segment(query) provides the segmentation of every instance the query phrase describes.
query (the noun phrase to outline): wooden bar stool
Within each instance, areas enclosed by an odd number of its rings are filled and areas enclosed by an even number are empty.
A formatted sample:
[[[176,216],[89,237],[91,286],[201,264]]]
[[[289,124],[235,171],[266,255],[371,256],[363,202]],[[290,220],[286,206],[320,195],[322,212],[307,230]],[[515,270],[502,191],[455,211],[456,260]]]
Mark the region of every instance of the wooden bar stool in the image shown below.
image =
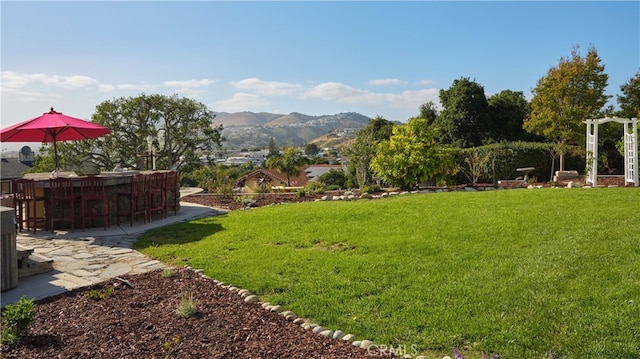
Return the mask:
[[[54,232],[56,222],[70,222],[71,231],[75,231],[75,203],[76,197],[73,190],[73,180],[69,178],[64,178],[60,177],[49,180],[50,188],[48,199],[49,199],[49,210],[48,215],[50,222],[51,231]]]
[[[178,171],[171,171],[166,173],[165,182],[165,202],[166,206],[165,211],[168,216],[169,209],[173,210],[175,216],[180,208],[180,195],[178,179]]]
[[[39,225],[44,225],[47,230],[48,228],[48,222],[46,210],[46,196],[38,196],[36,193],[35,181],[32,179],[26,179],[25,178],[12,180],[12,190],[14,194],[14,207],[16,215],[16,220],[20,231],[22,231],[26,222],[26,229],[33,229],[34,235],[38,226]],[[38,215],[38,202],[42,203],[42,215]]]
[[[145,176],[142,174],[136,174],[131,177],[131,179],[129,191],[118,192],[116,195],[116,201],[117,223],[119,226],[121,217],[129,218],[132,227],[134,222],[141,214],[143,218],[145,224],[148,217],[146,199]],[[128,203],[128,207],[121,207],[121,198],[124,198]]]
[[[159,212],[162,219],[166,217],[165,194],[164,186],[165,182],[164,173],[157,172],[147,175],[147,209],[149,220],[152,220],[154,213]]]
[[[104,187],[104,178],[93,176],[80,178],[81,194],[81,209],[82,229],[85,230],[87,220],[101,219],[105,230],[110,226],[109,199]]]

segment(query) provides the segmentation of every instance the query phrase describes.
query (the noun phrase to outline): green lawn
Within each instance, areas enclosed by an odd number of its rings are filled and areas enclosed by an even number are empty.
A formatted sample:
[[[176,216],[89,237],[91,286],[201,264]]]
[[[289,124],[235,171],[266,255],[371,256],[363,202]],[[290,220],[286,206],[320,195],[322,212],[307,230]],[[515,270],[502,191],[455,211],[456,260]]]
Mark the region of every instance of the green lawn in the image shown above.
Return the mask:
[[[502,358],[544,358],[551,349],[555,358],[640,358],[640,189],[634,188],[508,190],[467,193],[460,192],[398,196],[378,200],[302,203],[231,212],[227,215],[169,226],[146,233],[136,244],[137,249],[167,263],[202,268],[211,277],[246,288],[267,301],[281,305],[328,328],[355,334],[357,338],[397,347],[416,348],[425,355],[452,355],[451,347],[463,348],[466,358],[479,358],[482,351],[499,353]]]

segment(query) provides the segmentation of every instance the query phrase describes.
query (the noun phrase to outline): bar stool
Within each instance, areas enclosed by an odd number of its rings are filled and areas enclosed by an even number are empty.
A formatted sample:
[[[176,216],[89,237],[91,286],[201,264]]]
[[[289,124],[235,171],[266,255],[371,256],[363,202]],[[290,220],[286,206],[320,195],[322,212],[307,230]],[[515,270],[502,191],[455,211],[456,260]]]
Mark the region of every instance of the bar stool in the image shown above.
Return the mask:
[[[146,200],[145,177],[143,174],[136,174],[131,177],[131,179],[129,191],[118,192],[116,195],[116,201],[117,223],[119,226],[121,217],[129,218],[132,227],[133,226],[134,218],[137,222],[137,218],[141,215],[143,216],[144,223],[146,223],[148,217]],[[128,207],[121,208],[121,198],[124,198],[128,203]]]
[[[165,211],[168,216],[169,209],[173,210],[175,216],[180,208],[180,195],[178,179],[178,171],[171,171],[166,173],[165,182],[165,202],[166,206]]]
[[[147,209],[149,220],[152,220],[154,212],[159,212],[162,218],[166,218],[165,191],[165,179],[164,173],[156,172],[147,175]]]
[[[104,178],[93,176],[80,178],[81,194],[81,209],[82,229],[85,230],[86,226],[86,220],[101,219],[105,230],[110,226],[109,199],[107,194],[104,189]]]
[[[48,215],[50,222],[51,231],[54,232],[56,222],[70,222],[71,231],[75,231],[75,203],[76,197],[73,190],[73,179],[58,177],[49,180],[50,188],[48,199],[49,199],[49,211]]]
[[[46,210],[46,197],[36,195],[35,180],[22,178],[12,180],[12,190],[14,194],[14,207],[16,216],[16,220],[18,223],[19,231],[23,231],[25,222],[27,229],[32,228],[34,235],[38,226],[39,225],[44,224],[45,228],[48,229],[48,222]],[[41,202],[44,213],[44,216],[38,216],[38,203]]]

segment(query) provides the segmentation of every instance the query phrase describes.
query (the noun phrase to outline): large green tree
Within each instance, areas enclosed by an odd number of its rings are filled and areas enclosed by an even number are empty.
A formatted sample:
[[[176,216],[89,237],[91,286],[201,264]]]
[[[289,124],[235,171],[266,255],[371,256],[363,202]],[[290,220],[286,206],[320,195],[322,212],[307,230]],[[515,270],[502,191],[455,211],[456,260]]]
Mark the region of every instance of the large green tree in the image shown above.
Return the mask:
[[[379,176],[387,183],[406,190],[413,189],[417,184],[432,180],[442,184],[450,176],[455,174],[457,166],[453,155],[449,148],[438,145],[436,139],[438,130],[428,124],[426,119],[411,119],[407,124],[394,126],[392,136],[387,140],[376,144],[376,154],[371,161],[371,167],[375,175]]]
[[[305,147],[305,154],[311,156],[315,156],[319,154],[320,153],[320,149],[316,143],[307,143]]]
[[[439,94],[441,104],[443,109],[438,116],[435,122],[436,126],[440,129],[440,142],[450,144],[461,147],[471,147],[480,145],[487,132],[486,130],[488,118],[488,105],[483,86],[467,78],[455,79],[450,89],[441,89]]]
[[[622,95],[619,95],[617,99],[620,106],[620,111],[619,116],[629,118],[640,118],[640,70],[627,82],[620,87]]]
[[[585,126],[583,121],[596,116],[601,112],[609,97],[604,93],[608,80],[608,76],[604,71],[604,66],[594,46],[589,49],[585,57],[581,56],[576,46],[569,57],[562,57],[557,67],[550,68],[546,75],[538,80],[536,87],[532,91],[531,111],[524,123],[524,129],[532,133],[543,136],[555,142],[560,151],[560,170],[564,170],[564,155],[567,145],[584,143]]]
[[[213,125],[215,114],[203,104],[189,98],[154,94],[150,95],[142,94],[136,97],[120,98],[105,101],[96,106],[92,121],[103,125],[112,130],[111,134],[95,139],[79,141],[62,142],[58,144],[62,168],[68,170],[110,170],[118,165],[124,168],[135,168],[146,169],[152,167],[152,162],[148,147],[152,147],[157,169],[165,169],[174,168],[186,172],[201,165],[202,157],[213,157],[215,149],[220,148],[222,126]],[[42,152],[44,157],[53,155],[48,148]]]
[[[523,129],[523,123],[530,110],[529,102],[525,98],[523,92],[519,91],[505,90],[493,95],[487,100],[488,104],[489,119],[487,129],[487,137],[497,142],[505,140],[508,141],[517,141],[526,140],[528,135]]]
[[[157,157],[157,168],[180,168],[186,165],[190,167],[198,166],[202,157],[213,156],[214,150],[220,146],[222,126],[213,125],[215,114],[203,104],[185,97],[143,94],[137,97],[120,98],[104,102],[98,105],[92,118],[94,122],[101,123],[112,130],[112,134],[97,140],[105,150],[103,154],[107,165],[119,164],[126,166],[141,166],[139,156],[149,151],[150,143]]]

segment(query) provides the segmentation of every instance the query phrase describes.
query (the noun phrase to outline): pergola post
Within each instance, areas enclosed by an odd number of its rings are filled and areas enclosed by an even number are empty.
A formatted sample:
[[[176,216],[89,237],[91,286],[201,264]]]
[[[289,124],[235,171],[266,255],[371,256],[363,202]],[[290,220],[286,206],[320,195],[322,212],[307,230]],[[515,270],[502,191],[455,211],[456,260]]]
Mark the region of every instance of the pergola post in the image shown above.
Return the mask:
[[[639,186],[638,161],[638,156],[637,125],[638,119],[636,118],[631,119],[632,131],[629,133],[629,122],[624,122],[624,140],[625,174],[625,187],[627,183],[632,183],[636,186]]]
[[[593,188],[597,186],[597,174],[598,142],[598,126],[599,120],[593,120],[589,119],[585,121],[587,125],[586,142],[586,163],[587,173],[586,184],[590,184]]]
[[[586,131],[586,157],[587,173],[586,184],[590,184],[593,188],[597,186],[598,137],[598,125],[612,121],[624,124],[624,132],[623,136],[624,148],[625,186],[632,184],[636,187],[640,185],[639,181],[638,164],[638,118],[627,119],[621,118],[612,118],[606,117],[601,119],[590,119],[584,120],[587,126]],[[629,124],[632,124],[630,132]]]

